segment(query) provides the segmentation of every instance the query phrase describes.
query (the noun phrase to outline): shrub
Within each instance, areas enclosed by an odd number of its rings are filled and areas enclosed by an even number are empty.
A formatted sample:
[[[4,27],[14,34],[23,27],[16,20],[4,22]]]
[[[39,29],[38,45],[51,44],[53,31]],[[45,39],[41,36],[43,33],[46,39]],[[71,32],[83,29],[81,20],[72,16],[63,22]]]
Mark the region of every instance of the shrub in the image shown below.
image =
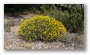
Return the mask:
[[[68,31],[72,33],[82,33],[83,35],[84,31],[84,5],[82,4],[11,4],[13,5],[9,4],[5,4],[5,9],[4,10],[5,12],[3,13],[7,13],[12,14],[15,16],[19,16],[16,14],[20,14],[20,16],[22,12],[28,11],[30,14],[30,12],[36,14],[41,15],[39,14],[44,15],[50,16],[63,23],[65,26],[67,30]]]
[[[64,4],[55,4],[49,5],[51,4],[47,5],[49,4],[45,4],[41,6],[41,11],[40,9],[41,13],[41,14],[46,15],[53,17],[57,20],[63,23],[65,26],[67,30],[68,31],[72,33],[78,33],[83,34],[84,30],[84,8],[82,6],[84,5],[80,4],[76,5],[70,4],[72,5]],[[77,7],[78,6],[80,7]]]
[[[17,30],[19,37],[20,35],[23,39],[28,40],[35,40],[48,41],[54,41],[52,40],[56,41],[54,40],[60,40],[62,38],[62,34],[63,36],[66,32],[66,29],[62,23],[60,22],[59,22],[53,18],[52,17],[40,15],[41,16],[38,15],[36,16],[35,16],[26,20],[23,21],[25,22],[22,22],[18,29],[18,32]]]
[[[41,13],[44,15],[47,15],[53,17],[57,20],[63,23],[65,26],[67,30],[68,31],[72,33],[76,33],[77,32],[82,33],[84,29],[84,12],[83,14],[84,11],[82,7],[81,11],[79,8],[73,7],[69,8],[68,6],[68,9],[64,10],[64,11],[60,9],[60,10],[54,5],[49,8],[51,9],[46,10],[48,9],[42,9],[45,11]],[[44,8],[45,8],[45,7],[44,6]]]

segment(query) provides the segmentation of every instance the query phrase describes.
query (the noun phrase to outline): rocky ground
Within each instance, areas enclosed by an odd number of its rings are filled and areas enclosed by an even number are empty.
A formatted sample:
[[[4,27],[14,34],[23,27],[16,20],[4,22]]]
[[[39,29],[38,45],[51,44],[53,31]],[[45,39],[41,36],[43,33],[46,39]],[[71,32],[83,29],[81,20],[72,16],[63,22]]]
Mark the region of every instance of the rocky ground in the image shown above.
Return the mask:
[[[84,35],[79,35],[75,33],[68,33],[66,37],[62,39],[64,41],[62,42],[63,41],[55,42],[48,42],[34,41],[26,41],[22,39],[18,36],[16,32],[19,24],[26,18],[29,18],[35,15],[31,14],[27,14],[29,15],[23,15],[20,17],[10,17],[6,15],[5,14],[4,21],[4,25],[7,24],[8,21],[11,22],[8,20],[13,19],[15,21],[13,26],[12,24],[8,29],[7,26],[4,26],[4,48],[7,49],[83,49],[84,47]],[[5,31],[8,30],[10,31]]]

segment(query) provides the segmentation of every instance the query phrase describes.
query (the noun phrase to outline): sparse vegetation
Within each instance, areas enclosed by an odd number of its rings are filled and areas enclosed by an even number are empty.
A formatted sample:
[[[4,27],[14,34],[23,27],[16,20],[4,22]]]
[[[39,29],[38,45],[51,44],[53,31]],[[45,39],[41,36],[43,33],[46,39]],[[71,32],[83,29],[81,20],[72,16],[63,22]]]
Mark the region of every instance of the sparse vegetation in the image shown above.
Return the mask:
[[[11,12],[12,15],[12,12],[14,16],[14,14],[17,15],[17,13],[22,13],[22,12],[27,10],[28,12],[40,15],[43,15],[50,16],[63,23],[67,30],[68,31],[72,33],[78,33],[76,32],[81,33],[84,31],[84,5],[82,4],[29,4],[31,5],[23,4],[24,5],[21,4],[17,5],[19,4],[15,4],[13,5],[6,5],[5,8],[6,8],[5,11],[6,13],[10,12],[9,13]]]
[[[8,45],[5,41],[4,44],[4,49],[6,49]]]
[[[82,4],[5,4],[4,7],[5,18],[4,27],[4,37],[5,35],[4,40],[5,38],[4,47],[6,49],[84,49],[84,43],[85,45],[84,40],[84,5]],[[17,36],[16,31],[18,31],[18,35]],[[19,25],[19,29],[18,27]],[[27,40],[29,41],[26,41]]]
[[[10,26],[14,26],[15,24],[15,19],[8,19],[10,20],[6,20],[8,21],[4,23],[4,27],[6,32],[10,32]]]
[[[80,46],[78,45],[83,45],[84,43],[84,35],[81,35],[73,33],[68,33],[62,37],[61,41],[64,43],[65,43],[66,46],[72,46],[76,49],[77,49],[79,48],[77,47],[82,48],[85,46]]]
[[[8,27],[4,27],[4,31],[6,32],[10,32],[10,26],[6,26]]]

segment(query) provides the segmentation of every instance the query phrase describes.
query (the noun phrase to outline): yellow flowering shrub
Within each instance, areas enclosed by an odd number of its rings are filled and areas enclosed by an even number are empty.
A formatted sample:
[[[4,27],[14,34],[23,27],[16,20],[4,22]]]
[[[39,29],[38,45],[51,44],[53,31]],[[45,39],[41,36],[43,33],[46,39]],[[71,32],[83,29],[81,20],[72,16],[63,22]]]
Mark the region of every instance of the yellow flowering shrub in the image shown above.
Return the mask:
[[[49,41],[53,41],[58,40],[62,38],[62,35],[66,33],[66,29],[62,23],[58,21],[51,17],[47,16],[39,15],[37,15],[33,17],[26,20],[23,20],[25,21],[21,23],[18,29],[18,35],[21,37],[26,40],[36,40]]]

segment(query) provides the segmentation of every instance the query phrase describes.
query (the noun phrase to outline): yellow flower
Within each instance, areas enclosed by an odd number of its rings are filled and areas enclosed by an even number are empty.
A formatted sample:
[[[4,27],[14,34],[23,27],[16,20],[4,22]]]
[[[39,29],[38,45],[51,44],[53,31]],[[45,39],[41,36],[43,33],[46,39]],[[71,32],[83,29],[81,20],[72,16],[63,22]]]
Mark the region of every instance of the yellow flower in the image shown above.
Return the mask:
[[[53,18],[48,16],[38,15],[35,16],[29,19],[23,21],[20,25],[18,29],[18,33],[23,39],[28,40],[34,40],[41,39],[47,41],[48,41],[52,40],[56,38],[57,40],[57,38],[61,38],[61,34],[64,33],[66,33],[66,29],[62,23],[60,22],[59,22]]]
[[[46,30],[45,32],[42,33],[46,34]]]

